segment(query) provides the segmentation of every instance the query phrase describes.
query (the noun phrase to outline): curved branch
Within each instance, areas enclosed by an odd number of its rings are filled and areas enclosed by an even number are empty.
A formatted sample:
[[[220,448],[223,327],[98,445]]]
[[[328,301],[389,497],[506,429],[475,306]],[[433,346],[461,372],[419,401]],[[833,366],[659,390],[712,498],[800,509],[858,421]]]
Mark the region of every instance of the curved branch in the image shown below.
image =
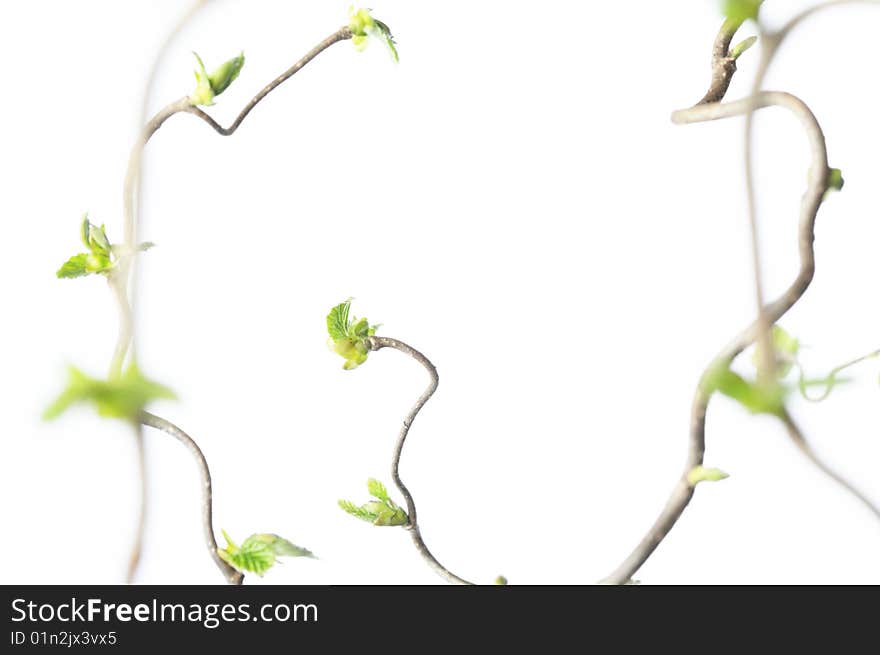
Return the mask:
[[[245,576],[229,565],[219,556],[217,551],[218,547],[213,528],[212,501],[212,485],[210,471],[204,454],[194,440],[182,430],[167,420],[144,411],[140,415],[139,420],[141,424],[160,430],[173,437],[186,446],[196,460],[202,483],[202,527],[205,544],[211,557],[227,581],[234,585],[241,585]]]
[[[746,114],[753,106],[762,107],[779,106],[792,112],[801,122],[810,141],[812,153],[812,164],[808,190],[802,200],[799,230],[800,268],[795,280],[779,298],[763,307],[763,311],[772,326],[804,295],[815,273],[815,259],[813,247],[815,222],[826,189],[829,170],[824,132],[809,107],[794,95],[782,92],[763,92],[756,97],[723,104],[700,105],[674,113],[672,119],[677,124],[682,124],[709,121]],[[702,465],[705,449],[705,428],[706,414],[710,398],[699,384],[692,404],[689,448],[685,468],[660,515],[634,550],[603,582],[611,584],[625,584],[650,556],[676,523],[693,497],[694,489],[687,481],[687,475],[696,466]],[[731,361],[758,338],[762,323],[759,317],[737,335],[712,361]]]
[[[817,468],[851,494],[871,511],[876,518],[880,519],[880,508],[876,505],[856,487],[822,461],[808,443],[799,427],[791,416],[787,409],[783,408],[780,418],[785,426],[790,438],[798,448]]]
[[[409,522],[407,526],[417,550],[433,570],[449,582],[468,585],[472,583],[452,573],[441,564],[428,549],[421,536],[418,524],[416,508],[412,495],[402,481],[399,474],[399,465],[403,447],[412,423],[419,412],[436,390],[439,383],[439,377],[433,364],[420,352],[405,343],[392,338],[372,336],[365,340],[369,350],[377,351],[383,348],[393,348],[413,358],[427,370],[430,377],[430,384],[413,406],[404,419],[396,444],[392,460],[392,479],[405,500]]]

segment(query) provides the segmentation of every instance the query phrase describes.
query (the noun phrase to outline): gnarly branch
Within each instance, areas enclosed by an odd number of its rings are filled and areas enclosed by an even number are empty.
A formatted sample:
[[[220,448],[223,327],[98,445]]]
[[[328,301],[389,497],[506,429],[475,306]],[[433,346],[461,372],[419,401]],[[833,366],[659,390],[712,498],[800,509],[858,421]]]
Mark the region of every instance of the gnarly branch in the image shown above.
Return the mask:
[[[673,122],[680,124],[709,121],[746,114],[754,105],[759,108],[777,106],[790,110],[801,122],[809,139],[812,153],[812,163],[808,189],[802,200],[799,229],[800,268],[795,280],[780,297],[762,308],[772,326],[804,295],[815,273],[815,260],[813,248],[815,221],[826,190],[829,171],[825,138],[821,127],[809,107],[794,95],[781,92],[763,92],[755,99],[749,98],[729,103],[700,105],[673,113]],[[620,585],[631,579],[673,527],[691,500],[695,489],[688,483],[687,475],[696,466],[702,465],[705,449],[705,425],[709,396],[699,384],[692,404],[690,436],[687,460],[682,474],[660,515],[635,549],[603,582]],[[762,323],[757,319],[733,339],[714,359],[713,363],[720,361],[730,362],[757,339]]]
[[[194,440],[182,430],[167,420],[147,412],[142,412],[139,418],[141,424],[157,429],[173,437],[186,446],[196,460],[198,466],[202,484],[202,527],[205,544],[211,557],[227,581],[234,585],[241,585],[245,576],[225,562],[219,555],[213,526],[212,493],[212,485],[210,471],[204,454]]]
[[[436,390],[439,383],[439,377],[433,364],[420,352],[405,343],[392,338],[372,336],[365,341],[370,350],[377,351],[383,348],[393,348],[413,358],[428,371],[430,378],[429,386],[416,402],[404,420],[396,443],[392,461],[392,479],[405,500],[409,522],[406,526],[418,551],[434,571],[449,582],[468,585],[472,583],[452,573],[441,564],[428,549],[421,536],[417,519],[416,507],[412,495],[402,481],[399,474],[399,465],[403,447],[412,423],[419,412]]]
[[[798,448],[816,467],[857,499],[871,511],[876,518],[880,519],[880,508],[864,495],[861,491],[822,461],[810,446],[799,427],[791,416],[787,409],[783,409],[780,418],[785,426],[789,436],[793,442]]]

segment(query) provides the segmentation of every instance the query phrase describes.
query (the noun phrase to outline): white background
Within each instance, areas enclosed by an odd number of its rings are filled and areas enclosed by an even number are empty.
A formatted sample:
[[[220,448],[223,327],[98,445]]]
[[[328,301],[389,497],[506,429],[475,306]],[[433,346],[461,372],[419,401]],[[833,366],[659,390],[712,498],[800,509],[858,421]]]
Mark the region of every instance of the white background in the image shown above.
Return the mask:
[[[397,34],[402,61],[396,66],[378,43],[358,54],[350,43],[337,44],[261,104],[232,138],[221,138],[191,115],[172,118],[147,148],[143,237],[160,244],[142,258],[138,303],[140,360],[146,373],[176,389],[181,399],[152,408],[193,434],[206,452],[214,474],[216,524],[240,539],[253,532],[277,532],[314,550],[320,560],[289,560],[262,580],[274,583],[438,583],[401,530],[372,528],[337,509],[338,497],[366,501],[365,482],[370,475],[385,480],[399,423],[428,380],[417,363],[385,350],[352,373],[326,348],[324,318],[331,305],[354,295],[354,312],[427,353],[441,372],[441,388],[414,424],[400,470],[416,499],[425,540],[441,561],[463,577],[488,584],[501,572],[513,583],[592,583],[613,570],[651,524],[680,473],[685,458],[691,396],[702,368],[755,314],[742,169],[742,120],[674,128],[668,114],[701,98],[708,81],[710,48],[720,22],[717,2],[415,2],[378,0],[371,7]],[[99,376],[108,366],[116,331],[116,308],[102,279],[56,280],[53,272],[78,249],[79,217],[86,210],[120,239],[122,179],[153,54],[188,2],[2,2],[0,212],[4,226],[0,339],[0,553],[3,583],[114,583],[122,581],[138,502],[133,443],[126,427],[80,408],[47,425],[38,416],[63,383],[66,362]],[[707,464],[730,472],[730,480],[700,487],[685,516],[636,577],[644,583],[880,583],[880,528],[869,512],[812,468],[787,440],[781,426],[720,398],[709,410]],[[820,212],[815,283],[783,324],[809,346],[803,360],[813,374],[879,347],[880,139],[875,58],[877,8],[850,8],[822,14],[793,35],[771,72],[767,86],[794,92],[809,102],[828,133],[831,164],[843,168],[847,184]],[[248,59],[241,76],[209,112],[227,124],[257,90],[346,20],[347,2],[214,0],[176,39],[162,64],[150,111],[192,91],[193,49],[210,67],[244,49]],[[221,583],[200,537],[198,475],[188,452],[159,432],[147,431],[151,489],[148,533],[138,583]],[[757,134],[761,232],[768,298],[785,288],[797,271],[796,220],[808,168],[807,144],[796,121],[776,110],[760,114]],[[880,393],[877,361],[856,369],[856,382],[818,406],[795,400],[791,407],[822,455],[880,503]],[[728,98],[746,94],[758,55],[746,54]],[[764,11],[772,25],[811,3],[770,1]]]

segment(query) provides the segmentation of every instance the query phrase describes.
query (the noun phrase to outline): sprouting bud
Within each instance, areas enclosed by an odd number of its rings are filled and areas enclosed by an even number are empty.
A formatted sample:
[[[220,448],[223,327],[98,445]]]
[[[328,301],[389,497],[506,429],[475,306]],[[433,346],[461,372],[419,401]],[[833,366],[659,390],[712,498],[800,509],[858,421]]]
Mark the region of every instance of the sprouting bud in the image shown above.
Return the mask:
[[[751,36],[738,43],[730,52],[730,59],[736,60],[757,42],[757,36]]]
[[[708,468],[701,466],[696,466],[690,470],[687,476],[687,480],[690,486],[694,487],[701,482],[707,481],[714,482],[729,478],[728,474],[717,468]]]
[[[394,38],[388,25],[381,21],[372,17],[369,9],[361,9],[355,10],[353,6],[349,8],[349,28],[352,33],[352,41],[357,50],[361,51],[367,46],[369,37],[378,38],[385,43],[395,61],[400,61]]]
[[[835,168],[830,168],[828,176],[828,182],[827,187],[829,191],[840,191],[844,188],[845,181],[842,175],[841,169]]]
[[[495,585],[503,586],[507,586],[508,585],[508,581],[506,577],[502,575],[498,575],[500,576],[497,576],[494,582]]]
[[[197,53],[193,52],[199,66],[194,72],[197,84],[196,88],[190,98],[193,104],[198,105],[210,106],[214,104],[214,98],[224,92],[238,76],[245,62],[244,54],[240,52],[238,56],[223,63],[210,74],[206,71],[203,61]]]

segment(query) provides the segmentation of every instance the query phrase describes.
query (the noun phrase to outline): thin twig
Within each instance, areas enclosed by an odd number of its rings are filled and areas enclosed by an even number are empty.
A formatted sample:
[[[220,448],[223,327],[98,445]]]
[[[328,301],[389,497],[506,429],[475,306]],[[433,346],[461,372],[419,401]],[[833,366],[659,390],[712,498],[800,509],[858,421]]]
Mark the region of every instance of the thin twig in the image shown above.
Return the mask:
[[[413,406],[404,419],[394,450],[391,473],[393,481],[405,500],[409,522],[406,526],[418,551],[434,571],[449,582],[468,585],[472,583],[452,573],[439,562],[430,551],[422,539],[418,525],[416,507],[412,495],[402,481],[399,474],[399,465],[403,447],[412,423],[419,412],[436,390],[439,383],[439,377],[435,367],[421,352],[402,342],[392,338],[372,336],[365,340],[370,350],[377,351],[383,348],[393,348],[413,358],[427,370],[430,377],[430,384]]]
[[[838,374],[849,368],[867,360],[880,356],[880,350],[876,350],[849,361],[832,369],[824,379],[826,386],[825,390],[818,397],[811,397],[807,392],[807,382],[803,368],[798,363],[799,373],[799,385],[803,398],[809,402],[818,403],[824,401],[831,393],[834,387],[834,382]]]
[[[808,189],[802,200],[799,230],[800,269],[794,281],[780,297],[763,308],[772,326],[803,296],[815,273],[815,258],[813,248],[815,221],[827,187],[828,165],[825,138],[820,125],[807,105],[794,95],[781,92],[763,92],[755,99],[749,98],[729,103],[700,105],[673,113],[672,120],[677,124],[710,121],[745,114],[754,104],[759,108],[777,106],[790,110],[801,122],[811,143],[812,163]],[[691,500],[695,489],[687,481],[687,474],[696,466],[702,465],[705,449],[705,424],[709,398],[699,384],[692,404],[690,438],[686,464],[683,472],[660,515],[634,550],[603,582],[611,584],[625,584],[650,556],[676,523]],[[757,339],[762,324],[759,318],[739,334],[717,355],[710,367],[719,361],[730,362]]]
[[[231,585],[241,585],[245,576],[225,562],[218,554],[218,547],[214,532],[212,510],[212,487],[210,471],[205,456],[195,441],[181,429],[165,419],[147,412],[142,412],[139,419],[142,424],[160,430],[173,437],[186,446],[196,460],[199,470],[202,486],[202,527],[205,543],[211,557],[225,578]]]
[[[136,517],[136,524],[134,537],[129,557],[129,561],[126,571],[126,584],[132,584],[139,566],[143,549],[143,543],[145,532],[148,507],[149,482],[147,472],[146,453],[142,426],[138,424],[133,424],[138,479],[140,483],[138,509]]]
[[[267,85],[248,103],[229,127],[225,128],[198,107],[191,105],[184,110],[199,117],[211,126],[215,131],[224,136],[229,136],[234,133],[253,109],[270,93],[284,82],[295,74],[319,54],[334,44],[338,42],[352,38],[352,33],[350,28],[346,26],[338,30],[319,43],[296,63]]]
[[[790,437],[799,450],[822,472],[841,486],[869,509],[877,519],[880,519],[880,509],[861,491],[822,461],[809,444],[799,427],[791,416],[787,409],[783,408],[780,418],[785,426]]]

